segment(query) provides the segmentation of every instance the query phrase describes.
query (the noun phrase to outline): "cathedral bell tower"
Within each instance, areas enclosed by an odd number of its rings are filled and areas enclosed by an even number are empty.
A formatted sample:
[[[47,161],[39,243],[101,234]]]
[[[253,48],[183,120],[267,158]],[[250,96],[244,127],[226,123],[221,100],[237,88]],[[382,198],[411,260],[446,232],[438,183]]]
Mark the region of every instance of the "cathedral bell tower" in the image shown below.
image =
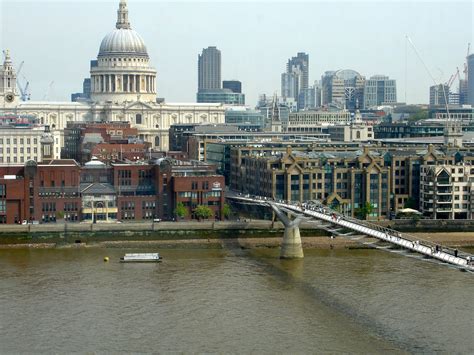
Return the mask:
[[[15,69],[13,67],[10,55],[9,50],[4,51],[5,59],[3,64],[0,68],[0,107],[12,107],[16,105],[18,101],[19,97],[18,92],[16,86],[16,82],[17,78]]]

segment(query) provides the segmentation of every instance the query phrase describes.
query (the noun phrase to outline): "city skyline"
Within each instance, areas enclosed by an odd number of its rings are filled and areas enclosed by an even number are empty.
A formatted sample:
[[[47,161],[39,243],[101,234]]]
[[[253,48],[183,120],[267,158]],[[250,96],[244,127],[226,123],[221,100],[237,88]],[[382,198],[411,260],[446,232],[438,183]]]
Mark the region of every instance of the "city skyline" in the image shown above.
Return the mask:
[[[405,34],[410,36],[432,74],[439,83],[446,82],[458,66],[462,72],[468,42],[472,42],[472,14],[474,7],[470,2],[440,3],[417,2],[413,4],[393,2],[382,4],[354,2],[333,4],[322,2],[302,3],[308,10],[300,13],[301,19],[294,21],[287,12],[288,3],[194,3],[155,3],[130,0],[129,5],[131,25],[145,40],[152,65],[158,70],[157,81],[158,97],[165,97],[167,102],[194,102],[197,84],[196,57],[204,47],[215,46],[222,52],[222,80],[238,79],[244,84],[249,106],[254,106],[260,93],[270,94],[280,91],[280,74],[284,71],[287,60],[298,52],[307,52],[310,58],[310,85],[328,70],[353,69],[367,77],[382,74],[398,81],[398,101],[405,100],[405,71],[409,80],[406,90],[408,103],[429,103],[429,88],[433,82],[420,60],[405,39]],[[80,91],[83,78],[89,76],[89,61],[97,56],[100,40],[114,22],[116,0],[96,4],[91,2],[66,4],[61,2],[31,2],[3,1],[0,9],[2,21],[0,42],[2,49],[10,49],[15,68],[25,61],[20,80],[25,76],[30,83],[33,101],[47,99],[68,101],[70,93]],[[381,14],[389,14],[391,19],[399,17],[400,21],[388,25]],[[55,26],[45,26],[44,17],[48,17]],[[202,21],[207,15],[214,21]],[[346,28],[336,28],[342,24]]]

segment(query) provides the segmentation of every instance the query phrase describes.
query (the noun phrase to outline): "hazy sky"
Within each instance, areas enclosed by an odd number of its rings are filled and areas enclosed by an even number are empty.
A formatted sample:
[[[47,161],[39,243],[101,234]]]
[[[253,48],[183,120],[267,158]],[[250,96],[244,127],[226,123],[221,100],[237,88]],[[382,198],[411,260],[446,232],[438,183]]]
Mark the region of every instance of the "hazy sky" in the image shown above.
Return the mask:
[[[407,103],[428,103],[429,87],[433,82],[412,47],[406,45],[405,34],[409,35],[425,63],[437,81],[447,81],[458,67],[462,73],[468,42],[473,42],[474,1],[455,2],[401,1],[326,1],[287,2],[281,1],[241,2],[219,1],[210,2],[184,1],[167,2],[128,0],[129,16],[132,26],[144,39],[153,65],[158,71],[157,87],[159,97],[164,97],[169,102],[194,102],[197,89],[197,58],[203,47],[216,46],[222,51],[222,78],[241,80],[248,104],[255,105],[259,94],[280,91],[280,78],[288,59],[300,51],[308,53],[310,58],[310,82],[319,79],[326,70],[353,69],[368,77],[377,74],[385,74],[398,81],[398,101],[404,101],[406,88]],[[102,38],[114,28],[119,0],[101,1],[36,1],[0,0],[0,48],[9,48],[16,66],[25,61],[22,73],[29,81],[33,100],[41,100],[46,96],[51,100],[69,100],[71,92],[82,91],[82,79],[89,76],[89,61],[96,58]]]

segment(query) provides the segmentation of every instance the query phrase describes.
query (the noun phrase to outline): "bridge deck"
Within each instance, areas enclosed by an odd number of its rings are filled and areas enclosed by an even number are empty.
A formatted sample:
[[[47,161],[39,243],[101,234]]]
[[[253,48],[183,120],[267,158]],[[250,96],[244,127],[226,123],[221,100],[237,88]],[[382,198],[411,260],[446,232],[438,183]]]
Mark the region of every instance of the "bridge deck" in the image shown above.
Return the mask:
[[[253,204],[268,205],[272,204],[278,207],[302,215],[331,223],[333,225],[343,228],[365,235],[370,236],[389,243],[455,266],[464,270],[474,272],[474,255],[448,248],[442,247],[431,242],[417,238],[406,233],[402,233],[392,229],[384,227],[365,221],[356,219],[342,215],[330,209],[318,202],[297,203],[285,201],[278,201],[258,196],[238,195],[234,196],[233,195],[226,197],[232,199]],[[339,235],[345,236],[343,233]]]

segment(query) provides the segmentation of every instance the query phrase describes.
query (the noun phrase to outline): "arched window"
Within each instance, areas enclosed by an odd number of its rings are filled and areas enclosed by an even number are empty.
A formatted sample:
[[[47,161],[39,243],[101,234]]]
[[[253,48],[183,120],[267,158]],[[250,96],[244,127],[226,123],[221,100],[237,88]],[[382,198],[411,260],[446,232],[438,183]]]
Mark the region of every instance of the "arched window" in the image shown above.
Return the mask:
[[[140,114],[136,114],[136,124],[142,124],[142,115]]]
[[[160,145],[160,138],[161,137],[157,136],[155,138],[155,147],[159,147]]]
[[[356,134],[356,139],[360,139],[361,138],[361,134],[360,131],[357,131]]]

